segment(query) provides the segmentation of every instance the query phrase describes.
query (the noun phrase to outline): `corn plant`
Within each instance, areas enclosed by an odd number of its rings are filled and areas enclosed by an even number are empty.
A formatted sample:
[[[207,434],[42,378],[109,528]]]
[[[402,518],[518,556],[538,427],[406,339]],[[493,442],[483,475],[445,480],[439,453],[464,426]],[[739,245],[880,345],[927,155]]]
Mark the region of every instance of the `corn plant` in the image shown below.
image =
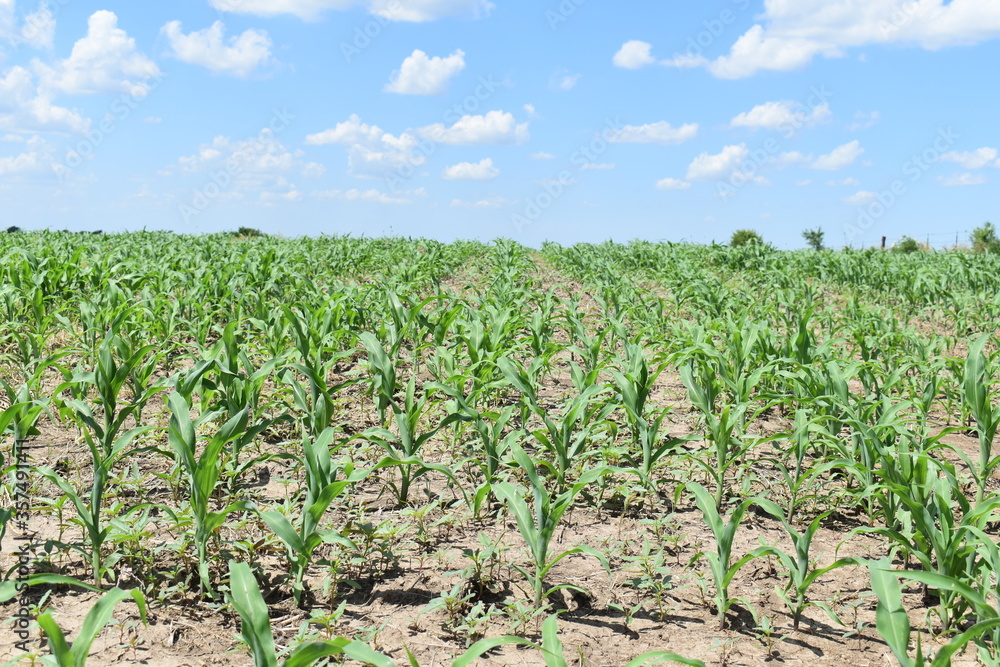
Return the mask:
[[[869,564],[872,588],[879,602],[876,611],[876,628],[902,667],[950,667],[952,656],[987,631],[1000,626],[1000,618],[992,618],[976,623],[940,648],[933,658],[924,655],[921,640],[918,635],[915,657],[910,657],[909,650],[911,627],[907,612],[902,605],[902,592],[897,577],[903,574],[890,569],[888,561],[884,559]],[[925,579],[944,590],[950,583],[937,577],[926,576],[931,573],[913,573],[918,580]]]
[[[267,608],[255,578],[247,564],[230,560],[229,564],[230,580],[230,589],[226,597],[229,603],[241,617],[241,633],[252,654],[254,667],[278,667],[279,663]],[[378,653],[362,642],[339,637],[332,640],[304,643],[293,649],[281,663],[281,667],[309,667],[319,660],[333,656],[343,656],[377,667],[394,667],[395,663],[387,657]]]
[[[189,504],[195,523],[194,541],[196,549],[200,590],[210,597],[215,598],[209,570],[209,543],[231,513],[254,509],[253,503],[243,500],[228,504],[220,511],[211,511],[212,498],[220,478],[222,453],[225,446],[245,434],[248,418],[248,407],[242,410],[217,430],[198,454],[198,437],[195,429],[214,417],[216,413],[204,413],[194,422],[190,419],[191,406],[183,396],[176,392],[171,394],[168,401],[171,415],[168,431],[168,439],[173,450],[173,458],[180,466],[188,481],[190,494]]]
[[[696,483],[688,483],[688,488],[693,492],[696,503],[716,541],[716,551],[699,554],[708,560],[715,587],[714,602],[720,630],[726,629],[726,613],[735,601],[729,594],[729,587],[733,579],[742,567],[755,558],[767,552],[767,547],[758,548],[732,563],[732,550],[736,531],[747,509],[760,500],[754,498],[748,499],[739,504],[724,521],[716,508],[715,499],[705,488]]]
[[[462,418],[458,413],[449,414],[434,428],[424,432],[420,431],[420,421],[428,400],[426,393],[418,399],[415,396],[415,380],[411,377],[407,384],[402,406],[392,405],[397,429],[397,434],[382,428],[374,428],[366,430],[361,437],[377,444],[386,451],[386,455],[373,467],[373,472],[388,467],[399,468],[401,478],[398,484],[394,481],[388,481],[399,504],[404,505],[408,502],[411,485],[417,479],[429,472],[436,470],[455,482],[454,474],[447,466],[426,462],[420,458],[420,452],[424,445],[442,429]]]
[[[784,588],[776,587],[775,591],[792,613],[793,629],[798,631],[803,612],[810,606],[816,606],[822,609],[836,622],[840,622],[830,607],[824,603],[817,601],[810,601],[807,596],[808,590],[818,578],[833,570],[847,565],[858,564],[857,559],[851,558],[838,559],[826,567],[814,567],[809,554],[812,541],[822,522],[831,512],[824,512],[813,519],[802,533],[797,531],[790,522],[784,511],[774,502],[761,498],[755,501],[757,505],[770,514],[781,523],[793,544],[794,554],[790,554],[774,547],[766,547],[762,554],[768,554],[776,557],[788,573],[789,580]]]
[[[998,375],[996,363],[987,359],[984,353],[984,348],[990,337],[984,334],[970,346],[964,367],[962,382],[965,404],[975,420],[980,455],[977,467],[973,468],[977,486],[977,502],[982,501],[985,491],[986,481],[1000,462],[1000,455],[992,457],[992,447],[1000,422],[1000,405],[994,406],[991,397],[991,387]]]
[[[558,635],[558,617],[554,614],[546,618],[542,625],[542,644],[538,645],[526,639],[515,636],[505,636],[481,640],[472,645],[464,654],[452,662],[452,667],[466,667],[490,651],[505,645],[521,645],[540,651],[546,667],[566,667],[570,664]],[[673,662],[694,667],[705,667],[705,663],[699,660],[686,658],[668,651],[652,651],[640,655],[626,663],[624,667],[639,667],[666,662]]]
[[[514,459],[527,476],[533,498],[532,508],[524,499],[525,488],[506,482],[500,482],[494,486],[494,493],[507,504],[508,509],[513,513],[521,535],[528,546],[532,562],[531,568],[515,567],[531,584],[534,606],[539,609],[547,597],[558,590],[566,589],[583,590],[573,584],[563,584],[547,588],[545,578],[554,566],[565,557],[579,553],[590,555],[599,560],[605,569],[609,568],[606,556],[588,545],[579,545],[554,555],[549,552],[550,544],[562,516],[572,505],[577,495],[593,482],[598,480],[609,471],[605,468],[594,469],[582,475],[576,483],[553,499],[550,495],[538,473],[535,461],[517,444],[511,446]]]
[[[51,615],[47,613],[40,614],[36,620],[45,633],[52,654],[43,659],[46,663],[59,667],[85,667],[92,643],[110,621],[117,604],[131,596],[138,606],[142,622],[146,624],[146,601],[142,592],[134,589],[127,591],[116,587],[107,591],[87,613],[75,640],[70,645],[66,639],[64,633]]]
[[[274,532],[285,545],[289,553],[292,577],[292,587],[295,604],[300,605],[303,591],[303,576],[316,548],[325,542],[346,542],[355,552],[358,548],[347,538],[334,531],[324,531],[319,528],[323,516],[331,503],[351,485],[365,478],[368,471],[355,471],[349,463],[342,469],[333,465],[330,449],[335,433],[333,428],[327,427],[315,441],[307,437],[303,442],[304,455],[301,460],[305,468],[306,480],[306,491],[303,508],[296,527],[292,525],[281,513],[274,511],[260,513],[261,518]],[[344,472],[344,479],[337,480],[339,472]]]

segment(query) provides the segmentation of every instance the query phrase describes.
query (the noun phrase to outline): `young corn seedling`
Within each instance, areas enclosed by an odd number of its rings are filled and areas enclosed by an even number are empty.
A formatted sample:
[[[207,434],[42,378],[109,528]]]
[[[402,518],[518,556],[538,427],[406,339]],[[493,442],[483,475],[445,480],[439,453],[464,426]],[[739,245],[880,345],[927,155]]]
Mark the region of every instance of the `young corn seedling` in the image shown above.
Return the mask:
[[[986,359],[984,348],[989,339],[989,335],[983,335],[970,346],[964,367],[962,382],[965,404],[975,420],[980,452],[978,467],[973,470],[977,484],[977,502],[981,502],[985,493],[986,483],[993,471],[1000,463],[1000,455],[992,457],[992,447],[1000,422],[1000,405],[994,406],[991,394],[991,388],[999,374],[996,361]]]
[[[141,591],[135,589],[126,591],[116,587],[107,591],[88,612],[76,638],[71,645],[67,642],[64,633],[51,615],[47,613],[40,614],[36,620],[46,635],[52,654],[44,661],[57,667],[85,667],[89,655],[90,648],[97,636],[111,620],[114,610],[118,603],[131,596],[138,606],[142,622],[146,624],[146,600]]]
[[[559,636],[557,615],[553,614],[544,621],[542,627],[542,644],[538,645],[524,638],[511,635],[481,640],[474,644],[461,656],[452,663],[452,667],[466,667],[487,653],[499,647],[507,645],[521,645],[540,651],[546,667],[567,667],[570,663],[565,654],[564,648]],[[672,662],[693,667],[706,667],[702,660],[690,659],[668,651],[651,651],[643,654],[627,662],[624,667],[640,667],[667,662]]]
[[[215,417],[217,413],[204,413],[193,423],[190,417],[191,406],[183,396],[175,392],[169,398],[170,420],[167,437],[173,450],[173,458],[180,466],[187,479],[190,489],[189,503],[195,525],[194,535],[200,590],[211,598],[216,598],[211,585],[209,543],[232,512],[254,510],[253,504],[244,500],[231,503],[219,511],[211,511],[212,497],[220,478],[222,453],[225,446],[245,434],[248,418],[248,408],[244,409],[218,429],[198,454],[198,437],[195,432],[196,427]]]
[[[399,467],[401,478],[398,485],[393,481],[389,482],[399,504],[403,505],[407,504],[412,483],[417,479],[431,471],[438,471],[455,482],[454,472],[446,466],[426,462],[420,459],[420,451],[424,445],[442,429],[462,418],[461,414],[455,413],[446,416],[434,429],[421,433],[419,423],[428,399],[426,393],[418,399],[415,398],[415,381],[412,377],[407,385],[402,407],[394,407],[394,413],[398,434],[383,428],[375,428],[366,430],[362,437],[381,446],[388,454],[373,468],[372,472],[389,467]]]
[[[1000,617],[980,621],[957,636],[940,648],[932,659],[925,656],[922,649],[922,642],[918,634],[915,657],[910,657],[909,650],[911,627],[907,612],[902,604],[902,591],[897,578],[905,573],[892,571],[887,559],[869,562],[872,589],[875,593],[878,601],[876,613],[876,628],[902,667],[951,667],[952,656],[986,632],[1000,626]],[[905,576],[919,580],[926,579],[941,590],[952,588],[957,591],[961,588],[942,578],[932,577],[930,573],[914,573],[906,572]]]
[[[745,555],[734,563],[732,561],[732,550],[736,531],[747,509],[758,502],[756,498],[747,499],[737,506],[724,521],[716,508],[714,497],[698,483],[688,483],[688,487],[694,493],[695,501],[701,512],[716,541],[716,552],[705,552],[701,554],[708,560],[715,586],[715,594],[713,599],[719,623],[719,629],[724,631],[726,624],[726,613],[736,600],[729,597],[729,587],[733,579],[742,567],[755,558],[767,552],[768,547],[761,547]]]
[[[812,541],[822,522],[831,512],[825,512],[813,519],[804,532],[798,532],[789,521],[784,512],[776,503],[762,498],[756,500],[756,504],[780,522],[793,542],[794,554],[789,554],[774,547],[766,547],[762,553],[775,556],[789,574],[789,582],[783,589],[776,587],[776,592],[792,612],[793,630],[798,631],[803,612],[810,606],[816,606],[822,609],[836,622],[841,623],[830,607],[824,603],[816,601],[810,601],[807,596],[808,590],[818,578],[833,570],[847,565],[860,563],[855,558],[840,559],[828,566],[821,568],[812,567],[809,554]]]
[[[296,605],[300,605],[304,590],[303,577],[316,548],[324,542],[345,542],[354,552],[358,549],[349,539],[334,531],[325,531],[318,528],[323,516],[331,503],[351,485],[365,478],[368,471],[354,471],[352,465],[348,464],[342,469],[345,479],[337,480],[341,469],[333,465],[330,449],[334,436],[334,429],[327,427],[314,442],[310,437],[303,441],[304,455],[302,459],[306,476],[306,493],[302,512],[295,527],[281,513],[274,511],[260,513],[261,518],[284,543],[289,553],[291,567],[293,596]]]
[[[634,443],[640,450],[640,456],[626,455],[630,466],[626,471],[635,474],[650,494],[657,488],[653,478],[653,472],[666,456],[677,452],[679,447],[691,438],[660,438],[660,430],[669,411],[663,410],[650,421],[646,413],[646,404],[658,378],[666,366],[662,364],[651,371],[642,347],[635,344],[628,344],[626,348],[627,358],[627,372],[612,371],[619,394],[622,406],[625,410]]]
[[[239,614],[241,622],[241,633],[251,652],[254,667],[278,667],[279,664],[268,610],[255,578],[247,564],[229,561],[230,589],[227,595],[228,602]],[[334,656],[343,656],[376,667],[395,667],[395,663],[387,657],[375,651],[362,642],[338,637],[332,640],[308,642],[298,646],[280,663],[281,667],[309,667],[323,658]]]
[[[507,504],[508,509],[513,513],[520,533],[528,546],[532,561],[531,569],[513,565],[531,583],[536,610],[554,592],[564,589],[583,590],[569,583],[546,588],[545,578],[554,566],[565,557],[580,553],[593,556],[608,570],[609,566],[606,556],[592,547],[580,545],[554,555],[549,551],[552,538],[562,516],[572,505],[577,495],[591,483],[601,478],[608,472],[607,468],[594,469],[581,476],[580,480],[553,500],[537,472],[536,464],[518,444],[512,444],[513,458],[524,471],[529,481],[534,500],[531,508],[524,499],[525,488],[506,482],[500,482],[494,486],[494,493]]]
[[[103,545],[108,533],[101,517],[109,476],[114,465],[134,451],[128,447],[136,437],[153,429],[153,425],[137,426],[125,431],[126,420],[132,417],[154,396],[166,387],[150,386],[123,406],[119,406],[119,396],[131,373],[143,363],[144,357],[152,351],[152,346],[144,346],[120,363],[115,359],[114,350],[120,349],[121,339],[114,333],[104,340],[98,353],[95,371],[76,374],[71,381],[63,384],[57,390],[69,389],[78,396],[84,396],[91,387],[97,390],[101,415],[96,417],[90,405],[79,398],[65,401],[64,408],[77,422],[90,452],[93,469],[93,480],[88,504],[64,481],[56,475],[49,478],[69,495],[79,514],[78,520],[83,525],[89,541],[90,563],[95,583],[99,587],[106,571],[102,554]]]

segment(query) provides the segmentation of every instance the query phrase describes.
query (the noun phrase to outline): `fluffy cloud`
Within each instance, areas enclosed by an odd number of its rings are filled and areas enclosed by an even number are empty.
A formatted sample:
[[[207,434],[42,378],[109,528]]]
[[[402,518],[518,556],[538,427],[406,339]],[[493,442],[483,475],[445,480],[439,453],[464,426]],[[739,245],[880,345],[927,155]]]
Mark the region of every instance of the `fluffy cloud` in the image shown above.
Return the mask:
[[[881,114],[877,111],[867,112],[857,111],[854,116],[854,122],[847,127],[848,131],[858,131],[868,129],[878,123],[881,119]]]
[[[454,16],[480,17],[487,16],[495,6],[488,0],[210,0],[211,6],[217,10],[239,13],[246,13],[267,17],[290,14],[308,21],[316,20],[325,12],[331,10],[345,10],[357,5],[365,6],[369,12],[390,21],[423,22]]]
[[[553,154],[545,152],[537,152],[530,155],[531,159],[536,160],[551,160],[556,158]]]
[[[827,185],[832,187],[839,186],[846,186],[857,187],[861,185],[861,182],[855,178],[849,177],[839,181],[833,180],[828,181]]]
[[[491,158],[485,158],[478,163],[462,162],[452,166],[447,167],[442,174],[443,178],[451,180],[487,180],[495,178],[500,175],[500,171],[494,166]]]
[[[117,17],[112,11],[102,10],[90,15],[87,35],[75,43],[69,58],[57,61],[53,67],[35,61],[34,65],[41,82],[40,87],[41,91],[71,94],[89,94],[105,92],[119,92],[137,96],[145,95],[151,88],[150,79],[158,79],[161,72],[154,62],[136,50],[135,40],[129,37],[126,32],[117,26]]]
[[[568,91],[574,88],[582,76],[577,73],[572,73],[565,69],[560,69],[554,72],[550,80],[550,87],[555,90]]]
[[[423,187],[415,190],[396,193],[403,196],[392,196],[374,189],[364,190],[357,189],[341,190],[331,190],[316,192],[314,196],[324,199],[333,199],[351,202],[363,202],[383,204],[395,204],[399,205],[412,203],[414,198],[427,196]]]
[[[26,14],[20,26],[15,15],[15,0],[0,0],[0,40],[6,41],[15,46],[26,44],[37,49],[52,48],[56,23],[47,2],[41,1],[36,11]]]
[[[942,176],[937,179],[940,184],[947,187],[964,186],[971,186],[984,184],[989,180],[982,174],[962,173],[949,176]]]
[[[843,199],[844,202],[853,206],[862,206],[871,203],[877,199],[877,194],[873,192],[863,190]]]
[[[385,87],[384,91],[400,94],[423,95],[438,95],[446,92],[448,81],[465,68],[464,51],[457,50],[447,57],[429,57],[422,50],[414,50],[412,54],[403,61],[400,70],[393,72],[389,83]]]
[[[518,144],[526,143],[530,137],[527,123],[518,124],[511,113],[495,110],[483,115],[465,115],[449,127],[439,123],[421,128],[417,132],[419,136],[439,143],[453,145]]]
[[[655,63],[656,59],[651,56],[651,44],[637,40],[632,40],[624,43],[620,49],[613,57],[612,62],[617,67],[628,69],[639,69],[647,65]]]
[[[32,73],[20,66],[14,66],[0,80],[0,130],[20,132],[65,131],[82,134],[89,130],[90,122],[75,111],[52,104],[52,91],[39,91]]]
[[[615,163],[599,163],[587,162],[580,167],[581,170],[613,170],[617,167]]]
[[[971,152],[961,152],[951,151],[941,156],[940,160],[957,163],[966,169],[972,170],[979,169],[990,166],[1000,168],[1000,162],[997,149],[987,147],[983,147]]]
[[[733,44],[729,53],[712,61],[696,56],[683,57],[670,63],[675,66],[705,66],[716,76],[722,78],[745,78],[764,70],[788,71],[803,68],[817,56],[840,57],[851,47],[893,43],[916,44],[926,49],[936,49],[956,45],[972,44],[1000,37],[1000,5],[994,0],[920,0],[906,3],[890,0],[765,0],[761,24],[754,25]]]
[[[738,170],[739,166],[749,157],[749,152],[745,144],[725,146],[720,153],[714,155],[704,152],[697,156],[688,167],[686,179],[690,181],[705,181],[725,179]]]
[[[225,26],[221,21],[217,21],[209,28],[187,34],[182,33],[180,21],[172,21],[163,26],[161,31],[168,39],[174,56],[184,62],[205,67],[214,72],[234,75],[240,77],[245,77],[270,61],[272,43],[266,32],[249,29],[238,35],[225,40]]]
[[[451,206],[456,207],[475,209],[501,208],[517,203],[499,196],[494,196],[474,201],[468,201],[454,198],[451,202]]]
[[[661,180],[656,183],[656,189],[663,191],[674,190],[685,190],[691,188],[691,183],[680,179],[672,178],[667,177]]]
[[[17,137],[25,144],[23,152],[10,156],[0,156],[0,176],[8,176],[37,174],[52,174],[54,165],[53,155],[56,148],[36,135],[27,140]]]
[[[338,124],[333,128],[306,136],[306,143],[312,145],[326,145],[333,144],[346,146],[348,150],[350,174],[360,178],[381,178],[406,166],[411,167],[420,166],[426,162],[426,156],[416,151],[419,143],[416,137],[408,133],[403,133],[397,137],[382,130],[377,126],[364,123],[356,114],[352,114],[348,120]]]
[[[671,124],[665,121],[639,126],[627,125],[608,140],[612,143],[648,143],[666,145],[680,144],[694,138],[698,131],[698,124],[685,124],[678,128],[674,128]]]
[[[756,106],[751,111],[742,113],[731,120],[731,127],[743,127],[753,129],[768,129],[775,130],[781,128],[796,129],[805,126],[811,126],[828,119],[832,115],[828,103],[823,103],[811,109],[800,103],[789,101],[775,101]]]
[[[811,168],[821,170],[838,170],[850,165],[865,151],[860,146],[860,142],[856,140],[835,148],[831,153],[821,156],[811,163]]]

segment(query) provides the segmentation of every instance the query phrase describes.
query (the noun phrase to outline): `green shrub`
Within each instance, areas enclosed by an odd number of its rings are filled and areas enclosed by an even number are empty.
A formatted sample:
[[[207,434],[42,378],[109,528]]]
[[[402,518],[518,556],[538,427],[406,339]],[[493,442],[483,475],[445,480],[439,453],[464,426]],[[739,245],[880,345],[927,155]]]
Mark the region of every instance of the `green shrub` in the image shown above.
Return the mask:
[[[803,231],[802,235],[809,247],[815,250],[820,251],[824,249],[823,243],[824,239],[824,233],[820,227],[815,229],[808,229]]]
[[[893,252],[911,253],[921,251],[922,249],[920,243],[911,237],[905,236],[893,246]]]
[[[753,244],[762,244],[764,239],[754,230],[743,229],[735,231],[732,236],[729,245],[732,247],[740,247]]]
[[[990,222],[986,222],[985,224],[973,230],[970,237],[973,246],[973,250],[978,253],[1000,253],[1000,238],[998,238],[994,225]]]
[[[252,238],[265,236],[265,234],[256,229],[242,226],[232,235],[239,237]]]

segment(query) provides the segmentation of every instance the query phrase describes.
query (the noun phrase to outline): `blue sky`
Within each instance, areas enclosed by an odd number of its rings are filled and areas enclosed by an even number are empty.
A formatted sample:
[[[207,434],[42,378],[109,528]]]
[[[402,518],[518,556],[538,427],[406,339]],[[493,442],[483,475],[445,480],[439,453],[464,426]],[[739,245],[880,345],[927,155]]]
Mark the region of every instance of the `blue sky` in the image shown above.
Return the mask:
[[[620,240],[726,241],[734,229],[753,228],[781,248],[801,247],[803,228],[822,227],[829,245],[868,245],[910,234],[939,246],[965,240],[972,228],[997,217],[1000,134],[997,129],[1000,4],[993,0],[750,0],[602,2],[595,0],[191,0],[181,3],[0,0],[0,224],[36,228],[213,232],[245,225],[288,236],[327,234],[428,236],[441,239],[509,237],[524,243]]]

